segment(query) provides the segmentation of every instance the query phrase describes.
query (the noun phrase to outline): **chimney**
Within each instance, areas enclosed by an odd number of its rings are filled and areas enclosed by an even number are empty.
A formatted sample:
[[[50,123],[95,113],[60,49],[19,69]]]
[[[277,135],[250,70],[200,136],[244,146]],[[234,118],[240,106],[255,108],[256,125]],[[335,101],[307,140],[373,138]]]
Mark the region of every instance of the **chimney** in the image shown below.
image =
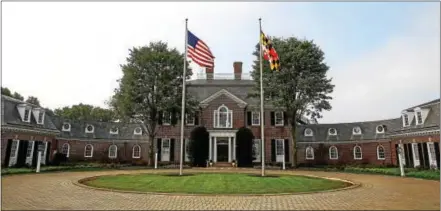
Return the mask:
[[[239,61],[233,63],[234,73],[234,79],[237,80],[241,80],[242,72],[242,62],[237,62]]]
[[[206,67],[206,80],[213,80],[214,68],[215,67]]]

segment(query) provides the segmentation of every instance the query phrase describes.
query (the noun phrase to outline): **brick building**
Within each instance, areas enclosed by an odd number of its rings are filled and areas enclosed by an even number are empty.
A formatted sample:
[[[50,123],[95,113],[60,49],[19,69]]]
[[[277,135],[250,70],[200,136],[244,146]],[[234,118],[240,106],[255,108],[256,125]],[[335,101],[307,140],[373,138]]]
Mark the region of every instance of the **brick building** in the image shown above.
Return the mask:
[[[440,99],[402,110],[401,115],[397,110],[397,118],[385,120],[334,124],[314,124],[305,119],[301,120],[296,127],[297,155],[298,164],[303,165],[364,163],[378,165],[397,165],[397,146],[403,144],[403,161],[408,167],[439,168],[440,162],[439,148]],[[42,145],[45,149],[43,153],[43,164],[48,163],[56,152],[61,152],[67,155],[70,161],[106,161],[113,160],[143,164],[149,162],[148,150],[150,143],[145,130],[141,124],[128,124],[70,120],[48,114],[42,108],[2,95],[2,117],[1,161],[3,166],[26,165],[35,165],[38,145]],[[244,126],[250,128],[255,137],[254,148],[257,158],[253,161],[260,164],[261,143],[260,123],[264,123],[265,162],[273,164],[281,163],[284,158],[287,163],[291,162],[292,147],[290,141],[290,129],[284,116],[283,109],[278,109],[267,103],[264,109],[264,116],[260,119],[260,106],[259,99],[246,97],[253,87],[254,81],[242,78],[242,62],[234,62],[234,79],[215,79],[212,69],[207,70],[205,79],[198,79],[187,82],[189,93],[199,101],[199,112],[193,116],[186,116],[185,129],[184,155],[185,161],[189,161],[187,150],[188,140],[191,130],[198,126],[205,126],[209,132],[209,159],[216,163],[231,162],[236,159],[237,146],[236,133],[237,129]],[[172,122],[177,120],[169,113],[163,113],[156,139],[152,143],[161,163],[178,162],[180,151],[180,123],[173,126]]]

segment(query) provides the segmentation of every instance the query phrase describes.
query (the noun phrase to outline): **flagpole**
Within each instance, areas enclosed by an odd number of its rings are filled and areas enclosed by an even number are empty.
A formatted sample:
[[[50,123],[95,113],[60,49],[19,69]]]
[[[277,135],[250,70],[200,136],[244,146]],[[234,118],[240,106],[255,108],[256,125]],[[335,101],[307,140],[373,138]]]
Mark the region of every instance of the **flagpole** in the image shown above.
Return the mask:
[[[185,107],[186,79],[187,59],[187,53],[188,33],[188,18],[186,18],[185,21],[185,42],[184,61],[183,75],[182,80],[183,80],[182,95],[181,114],[181,129],[180,134],[181,132],[180,147],[180,168],[179,175],[182,175],[183,167],[184,139],[184,132],[185,112]]]
[[[264,106],[263,99],[264,101],[263,88],[263,74],[262,55],[262,43],[261,34],[262,30],[261,23],[261,18],[259,18],[259,29],[260,27],[259,36],[260,56],[259,58],[260,62],[260,92],[261,112],[261,116],[260,114],[261,120],[261,164],[262,162],[261,176],[265,176],[265,152],[264,147],[265,149],[264,134]]]

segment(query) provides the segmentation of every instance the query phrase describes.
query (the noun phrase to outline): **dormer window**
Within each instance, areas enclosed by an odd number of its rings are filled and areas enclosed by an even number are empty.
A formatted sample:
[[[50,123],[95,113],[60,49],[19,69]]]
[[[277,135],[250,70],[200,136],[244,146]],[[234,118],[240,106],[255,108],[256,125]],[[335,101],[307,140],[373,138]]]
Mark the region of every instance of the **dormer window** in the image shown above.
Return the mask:
[[[408,114],[403,114],[402,117],[403,121],[403,125],[404,127],[409,126],[409,118]]]
[[[218,109],[214,111],[214,119],[213,117],[214,122],[214,124],[213,122],[215,128],[232,128],[233,122],[233,111],[228,109],[225,105],[223,105],[218,108]]]
[[[30,109],[26,109],[24,110],[24,114],[23,121],[26,122],[30,122]]]
[[[330,128],[328,131],[328,135],[333,136],[337,135],[337,130],[334,128]]]
[[[416,121],[416,125],[420,125],[423,124],[422,112],[420,108],[416,108],[415,111]]]
[[[85,132],[88,133],[93,133],[94,132],[94,128],[93,125],[87,125],[86,128]]]
[[[113,126],[110,130],[110,134],[118,134],[119,131],[118,128],[114,127]]]
[[[29,123],[31,118],[31,109],[33,108],[26,104],[19,104],[18,106],[17,104],[17,109],[20,115],[22,121],[25,122]]]
[[[306,128],[304,132],[304,136],[309,136],[307,137],[313,136],[313,132],[312,129],[308,128]]]
[[[40,111],[38,117],[37,123],[39,124],[43,124],[44,116],[44,112]]]
[[[62,127],[62,131],[66,132],[70,132],[71,128],[71,127],[70,123],[64,123]]]
[[[382,125],[378,125],[376,128],[376,133],[380,134],[384,133],[385,129],[386,128]]]
[[[138,127],[134,129],[134,135],[142,135],[142,129],[139,127]]]
[[[357,127],[354,127],[352,131],[353,135],[361,135],[361,128],[359,126],[355,126]]]

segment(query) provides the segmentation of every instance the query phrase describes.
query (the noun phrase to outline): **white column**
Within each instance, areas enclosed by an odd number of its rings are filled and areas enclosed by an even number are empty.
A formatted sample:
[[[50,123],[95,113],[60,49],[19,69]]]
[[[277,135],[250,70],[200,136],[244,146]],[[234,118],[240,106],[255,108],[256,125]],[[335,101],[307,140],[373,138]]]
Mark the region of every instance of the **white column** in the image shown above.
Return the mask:
[[[214,151],[213,155],[214,153],[213,162],[217,162],[217,137],[214,137]]]
[[[426,143],[427,147],[428,155],[430,167],[430,169],[437,169],[437,164],[436,157],[435,153],[434,144],[433,142],[428,142]]]
[[[42,157],[41,156],[41,152],[39,149],[38,154],[37,160],[38,158],[37,163],[36,172],[39,173],[40,171],[41,159]]]
[[[236,137],[232,137],[233,139],[233,159],[236,160],[237,163],[236,150]]]
[[[211,135],[209,138],[209,156],[208,160],[212,160],[213,159],[212,154],[212,146],[213,138]]]
[[[228,137],[228,162],[232,162],[232,158],[231,160],[232,156],[232,150],[231,152],[232,148],[231,137]]]

